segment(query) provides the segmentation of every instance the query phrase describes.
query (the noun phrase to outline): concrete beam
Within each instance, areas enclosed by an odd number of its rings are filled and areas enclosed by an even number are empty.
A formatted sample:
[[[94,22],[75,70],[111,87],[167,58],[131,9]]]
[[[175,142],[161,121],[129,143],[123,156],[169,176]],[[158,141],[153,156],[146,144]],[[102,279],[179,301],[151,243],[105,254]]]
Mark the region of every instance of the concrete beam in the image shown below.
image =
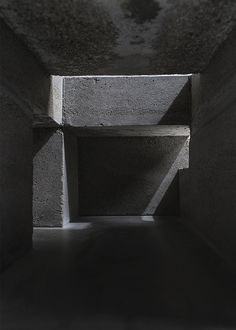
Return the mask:
[[[108,136],[106,137],[113,136],[184,136],[188,137],[190,134],[190,130],[189,126],[183,125],[157,125],[153,126],[132,126],[116,127],[118,126],[112,127],[91,127],[73,128],[69,129],[78,137],[87,136]]]
[[[190,102],[189,75],[168,75],[164,76],[104,76],[64,77],[63,121],[65,125],[76,127],[95,126],[131,126],[166,124],[179,124],[188,125],[190,117]]]

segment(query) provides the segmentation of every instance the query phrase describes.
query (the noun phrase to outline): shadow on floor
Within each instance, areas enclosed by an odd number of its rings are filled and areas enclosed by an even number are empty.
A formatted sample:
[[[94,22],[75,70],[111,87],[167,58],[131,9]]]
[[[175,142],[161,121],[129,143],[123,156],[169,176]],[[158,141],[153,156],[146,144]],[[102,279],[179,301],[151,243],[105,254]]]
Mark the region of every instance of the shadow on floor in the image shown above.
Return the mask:
[[[44,329],[73,330],[122,329],[126,330],[179,329],[236,329],[236,286],[233,274],[206,245],[174,218],[159,218],[154,222],[134,221],[131,217],[129,221],[105,221],[63,229],[36,229],[34,233],[34,250],[1,275],[1,317],[0,322],[2,330],[38,330]]]

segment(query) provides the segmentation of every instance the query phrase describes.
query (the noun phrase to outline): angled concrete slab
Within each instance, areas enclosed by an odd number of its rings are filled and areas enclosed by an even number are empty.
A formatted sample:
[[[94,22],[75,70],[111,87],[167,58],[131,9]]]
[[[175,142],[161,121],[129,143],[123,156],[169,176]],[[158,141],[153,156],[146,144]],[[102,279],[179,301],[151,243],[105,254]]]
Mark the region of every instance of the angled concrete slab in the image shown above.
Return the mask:
[[[50,85],[48,91],[48,97],[47,106],[46,108],[47,112],[45,113],[34,113],[33,119],[33,123],[34,127],[59,127],[62,123],[62,108],[63,102],[62,104],[63,96],[63,77],[59,76],[50,76]]]

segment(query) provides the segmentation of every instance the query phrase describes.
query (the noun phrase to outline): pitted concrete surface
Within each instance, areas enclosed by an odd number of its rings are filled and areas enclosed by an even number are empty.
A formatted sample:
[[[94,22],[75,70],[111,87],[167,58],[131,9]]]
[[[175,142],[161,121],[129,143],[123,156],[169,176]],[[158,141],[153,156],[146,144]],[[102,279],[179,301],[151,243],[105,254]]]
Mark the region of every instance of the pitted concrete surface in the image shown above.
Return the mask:
[[[171,0],[93,0],[89,1],[83,0],[68,1],[54,0],[20,0],[2,0],[0,6],[1,15],[14,32],[18,34],[44,64],[50,73],[62,75],[99,74],[147,74],[170,73],[185,73],[200,72],[205,68],[216,49],[227,36],[235,23],[236,11],[236,2],[232,0],[215,1],[211,0],[183,0],[179,1]]]
[[[36,128],[33,135],[34,140],[33,175],[33,222],[34,226],[62,226],[64,217],[63,208],[64,202],[63,185],[64,165],[63,156],[64,136],[61,130],[53,128]]]
[[[175,76],[164,75],[160,76],[119,76],[71,77],[64,77],[64,84],[63,116],[64,124],[75,127],[92,126],[117,126],[140,125],[175,124],[190,124],[190,84],[188,75],[173,75]]]

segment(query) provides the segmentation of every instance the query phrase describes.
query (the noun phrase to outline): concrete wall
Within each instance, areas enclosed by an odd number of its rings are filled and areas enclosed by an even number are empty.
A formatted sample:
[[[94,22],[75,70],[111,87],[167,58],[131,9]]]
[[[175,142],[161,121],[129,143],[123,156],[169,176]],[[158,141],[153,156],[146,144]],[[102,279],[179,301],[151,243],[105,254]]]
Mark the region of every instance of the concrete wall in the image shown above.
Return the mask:
[[[213,244],[218,251],[232,262],[236,263],[236,241],[235,237],[236,229],[236,133],[235,129],[236,119],[236,95],[235,91],[236,81],[236,30],[234,30],[228,39],[221,47],[211,62],[207,70],[199,76],[194,77],[193,82],[193,114],[192,133],[190,147],[190,167],[187,174],[182,175],[182,213],[186,218],[189,224],[199,231],[203,237]]]
[[[1,87],[0,94],[0,152],[1,156],[0,161],[0,270],[2,270],[18,257],[25,253],[32,245],[32,139],[31,120],[24,112],[21,107],[11,95]]]
[[[108,137],[78,137],[78,177],[79,195],[78,200],[80,216],[111,215],[152,215],[156,214],[169,215],[177,215],[179,210],[178,179],[176,176],[179,168],[188,167],[188,146],[186,136],[179,137],[167,136],[147,136],[139,137],[135,136],[123,137],[112,136]]]
[[[33,218],[33,223],[35,227],[61,227],[70,221],[78,219],[78,157],[77,138],[74,133],[66,130],[66,132],[56,128],[38,128],[33,129]]]
[[[48,91],[50,87],[50,82],[49,77],[45,70],[42,66],[26,47],[0,19],[0,41],[1,45],[0,54],[0,151],[1,155],[0,164],[0,269],[3,269],[18,257],[27,251],[32,246],[32,124],[33,112],[38,113],[47,113],[48,97]]]
[[[62,131],[54,128],[34,128],[34,146],[33,169],[33,220],[34,226],[62,226],[64,219],[64,190],[64,136]]]
[[[139,125],[176,124],[189,124],[190,116],[190,95],[189,76],[182,75],[165,76],[107,76],[79,77],[64,77],[64,95],[63,116],[64,124],[78,127],[89,126],[116,126]]]

